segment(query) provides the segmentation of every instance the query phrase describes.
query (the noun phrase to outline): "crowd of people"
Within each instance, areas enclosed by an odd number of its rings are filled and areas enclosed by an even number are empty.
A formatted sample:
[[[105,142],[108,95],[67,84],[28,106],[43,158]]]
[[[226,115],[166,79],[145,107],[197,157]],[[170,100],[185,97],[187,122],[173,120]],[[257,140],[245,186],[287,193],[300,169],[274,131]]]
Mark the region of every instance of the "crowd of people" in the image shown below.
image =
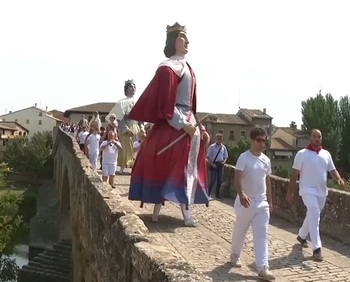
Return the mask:
[[[102,126],[97,111],[90,122],[84,118],[76,125],[64,125],[63,129],[73,134],[82,150],[90,160],[92,169],[96,170],[100,159],[103,181],[108,182],[115,189],[114,178],[116,174],[124,174],[126,167],[132,167],[128,200],[141,201],[141,207],[146,203],[154,204],[152,221],[158,222],[162,205],[169,201],[180,204],[185,226],[197,226],[197,222],[191,214],[189,207],[195,204],[203,204],[208,206],[213,189],[216,183],[215,197],[220,199],[220,187],[225,163],[229,157],[226,146],[222,144],[223,136],[217,133],[215,142],[210,145],[210,137],[202,123],[196,116],[197,99],[195,74],[191,67],[185,60],[189,43],[185,26],[176,23],[172,26],[167,26],[164,53],[168,59],[159,65],[153,78],[138,100],[133,99],[137,87],[133,80],[126,80],[124,87],[125,98],[117,102],[106,118],[106,129]],[[268,254],[268,226],[273,207],[271,192],[271,161],[263,152],[267,135],[263,128],[254,128],[250,133],[250,148],[239,156],[236,166],[234,184],[237,194],[234,205],[236,216],[232,237],[231,263],[236,267],[243,266],[240,258],[248,228],[252,226],[256,267],[260,279],[270,281],[276,279],[269,269]],[[306,217],[297,237],[303,248],[308,246],[307,237],[310,233],[314,260],[319,261],[323,259],[321,251],[322,246],[319,234],[320,213],[325,204],[327,193],[327,171],[342,185],[345,185],[334,165],[330,153],[321,147],[322,134],[317,128],[310,133],[310,145],[296,154],[287,199],[292,204],[297,179],[299,178],[300,194],[307,209]],[[210,183],[207,178],[207,168],[210,172]],[[121,169],[117,173],[117,165]]]

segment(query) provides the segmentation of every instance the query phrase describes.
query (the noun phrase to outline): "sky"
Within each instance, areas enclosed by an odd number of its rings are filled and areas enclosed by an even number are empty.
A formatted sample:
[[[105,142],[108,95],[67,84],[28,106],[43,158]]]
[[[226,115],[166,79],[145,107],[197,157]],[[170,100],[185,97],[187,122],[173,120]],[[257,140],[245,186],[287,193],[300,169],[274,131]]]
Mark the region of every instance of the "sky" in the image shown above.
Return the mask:
[[[83,105],[100,102],[115,102],[124,97],[123,90],[125,80],[134,79],[137,88],[136,97],[140,96],[152,78],[158,65],[165,59],[163,52],[166,36],[166,26],[177,22],[186,26],[190,45],[186,59],[193,69],[197,79],[198,111],[205,112],[235,114],[240,108],[261,109],[266,108],[267,114],[273,117],[273,123],[278,126],[287,126],[294,120],[299,127],[301,123],[301,102],[316,95],[321,88],[323,94],[330,93],[337,99],[350,93],[350,70],[349,1],[296,0],[290,1],[248,1],[221,0],[211,1],[168,0],[88,1],[63,0],[57,1],[14,1],[0,1],[0,114],[32,106],[36,103],[43,108],[65,110]]]

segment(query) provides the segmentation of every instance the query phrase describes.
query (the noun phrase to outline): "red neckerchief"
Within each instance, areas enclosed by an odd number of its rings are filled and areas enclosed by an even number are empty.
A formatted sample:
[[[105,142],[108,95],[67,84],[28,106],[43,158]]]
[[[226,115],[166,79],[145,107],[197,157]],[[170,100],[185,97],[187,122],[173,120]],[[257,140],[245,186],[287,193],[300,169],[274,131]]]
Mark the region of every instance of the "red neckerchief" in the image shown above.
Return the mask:
[[[316,149],[311,146],[311,144],[309,144],[306,148],[306,149],[316,152],[318,155],[319,153],[322,148],[322,147],[320,144]]]

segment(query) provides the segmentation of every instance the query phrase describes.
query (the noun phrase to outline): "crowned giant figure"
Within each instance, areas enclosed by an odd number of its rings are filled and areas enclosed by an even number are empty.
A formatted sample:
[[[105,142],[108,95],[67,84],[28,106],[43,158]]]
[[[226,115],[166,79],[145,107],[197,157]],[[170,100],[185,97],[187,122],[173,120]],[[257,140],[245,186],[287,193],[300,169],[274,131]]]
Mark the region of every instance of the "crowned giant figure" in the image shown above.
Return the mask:
[[[153,78],[129,114],[129,118],[154,124],[146,138],[141,144],[132,172],[129,194],[129,200],[141,200],[141,207],[145,203],[155,203],[152,220],[156,222],[162,205],[166,201],[171,201],[180,204],[185,226],[195,226],[196,222],[190,214],[189,205],[194,204],[208,204],[208,197],[205,148],[208,142],[208,135],[203,127],[197,120],[195,115],[197,103],[195,74],[185,59],[189,43],[185,26],[176,23],[172,26],[167,26],[167,34],[164,54],[168,59],[160,64]]]
[[[143,125],[137,121],[130,118],[129,114],[131,110],[135,104],[135,99],[134,97],[136,89],[136,86],[133,80],[126,80],[124,87],[124,93],[126,97],[118,101],[113,108],[106,118],[109,122],[111,116],[114,114],[117,120],[118,128],[118,136],[123,149],[119,152],[117,161],[117,165],[120,166],[120,173],[123,174],[125,167],[133,165],[134,154],[133,149],[133,142],[137,140],[137,137],[140,131],[143,130]]]

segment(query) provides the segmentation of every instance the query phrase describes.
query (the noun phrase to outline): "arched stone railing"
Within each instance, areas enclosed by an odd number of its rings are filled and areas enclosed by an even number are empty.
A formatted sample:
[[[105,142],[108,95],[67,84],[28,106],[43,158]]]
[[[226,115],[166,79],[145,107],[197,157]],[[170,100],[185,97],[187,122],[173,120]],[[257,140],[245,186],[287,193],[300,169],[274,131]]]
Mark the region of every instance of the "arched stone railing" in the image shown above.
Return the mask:
[[[99,175],[90,169],[90,163],[81,151],[72,137],[56,127],[54,131],[54,177],[59,194],[61,219],[60,228],[60,239],[72,239],[73,275],[73,281],[96,282],[135,281],[199,281],[204,282],[213,280],[197,272],[183,259],[174,257],[170,250],[159,242],[151,235],[141,219],[134,212],[132,206],[128,201],[123,199],[108,185],[102,182]]]

